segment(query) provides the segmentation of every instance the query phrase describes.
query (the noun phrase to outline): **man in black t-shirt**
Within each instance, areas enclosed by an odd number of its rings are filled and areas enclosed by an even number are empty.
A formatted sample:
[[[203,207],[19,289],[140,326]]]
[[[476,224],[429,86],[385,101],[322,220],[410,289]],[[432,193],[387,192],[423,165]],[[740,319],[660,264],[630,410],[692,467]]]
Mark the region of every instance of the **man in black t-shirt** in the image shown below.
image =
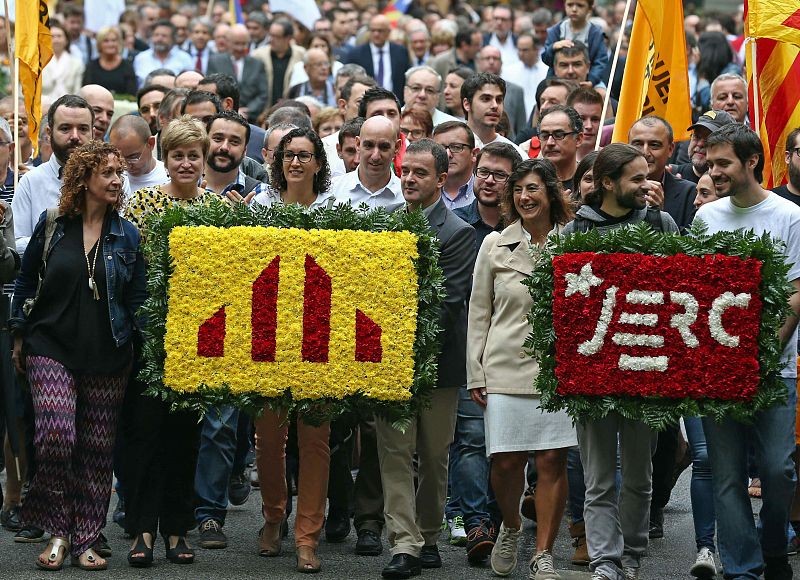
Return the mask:
[[[785,156],[787,167],[787,184],[773,188],[773,192],[788,200],[800,205],[800,127],[793,130],[787,137],[785,151]]]

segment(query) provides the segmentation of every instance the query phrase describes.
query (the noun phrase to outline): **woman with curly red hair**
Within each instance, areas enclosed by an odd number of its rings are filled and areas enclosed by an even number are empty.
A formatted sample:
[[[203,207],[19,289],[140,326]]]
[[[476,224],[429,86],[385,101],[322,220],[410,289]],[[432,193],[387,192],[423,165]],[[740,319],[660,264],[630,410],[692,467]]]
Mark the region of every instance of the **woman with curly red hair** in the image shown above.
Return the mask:
[[[20,274],[16,281],[10,323],[15,336],[13,358],[17,371],[27,374],[33,401],[35,420],[34,448],[37,468],[22,510],[23,522],[43,529],[52,535],[51,542],[35,563],[45,570],[60,570],[68,554],[72,556],[72,565],[85,570],[102,570],[108,565],[92,548],[105,522],[112,484],[112,452],[119,411],[124,397],[133,356],[132,340],[136,331],[135,314],[146,297],[145,265],[139,246],[140,234],[134,225],[118,214],[122,201],[124,161],[118,150],[109,144],[94,140],[73,151],[66,165],[59,207],[41,215],[23,258]]]

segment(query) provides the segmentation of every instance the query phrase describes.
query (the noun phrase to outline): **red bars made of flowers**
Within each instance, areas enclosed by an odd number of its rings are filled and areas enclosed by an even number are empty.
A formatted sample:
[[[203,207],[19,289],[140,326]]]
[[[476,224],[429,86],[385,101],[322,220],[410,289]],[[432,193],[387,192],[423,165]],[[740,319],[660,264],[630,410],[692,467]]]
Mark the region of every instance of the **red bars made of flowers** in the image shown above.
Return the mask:
[[[224,346],[226,330],[226,310],[224,305],[217,312],[200,325],[198,332],[197,350],[198,356],[207,357],[224,357]]]
[[[276,256],[253,283],[252,288],[252,302],[251,313],[252,335],[251,350],[252,360],[263,362],[275,362],[277,334],[277,305],[279,281],[280,256]]]
[[[331,296],[332,291],[331,278],[317,263],[311,256],[306,255],[305,266],[303,325],[302,360],[306,362],[328,362],[328,354],[330,338]]]

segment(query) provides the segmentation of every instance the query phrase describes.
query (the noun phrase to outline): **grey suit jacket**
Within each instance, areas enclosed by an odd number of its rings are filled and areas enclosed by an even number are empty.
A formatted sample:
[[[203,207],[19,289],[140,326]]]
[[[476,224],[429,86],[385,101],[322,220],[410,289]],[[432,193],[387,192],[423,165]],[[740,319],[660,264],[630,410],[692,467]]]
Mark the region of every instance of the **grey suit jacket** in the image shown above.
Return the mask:
[[[513,135],[508,135],[509,139],[514,140],[514,136],[527,127],[527,117],[525,109],[524,95],[524,91],[522,87],[516,84],[510,82],[506,82],[506,93],[504,101],[504,109],[509,118]]]
[[[248,120],[253,123],[263,111],[266,105],[266,93],[267,81],[264,67],[260,60],[245,55],[241,80],[239,84],[240,98],[240,106],[248,109]],[[229,54],[215,54],[210,56],[206,74],[222,73],[236,78],[232,59]]]
[[[439,198],[429,215],[430,231],[436,235],[440,243],[440,251],[439,264],[444,273],[446,296],[440,312],[440,322],[443,329],[441,336],[442,349],[439,358],[437,388],[448,387],[460,387],[466,384],[466,337],[467,327],[466,302],[469,297],[470,283],[476,257],[474,228],[458,217],[446,207],[444,200]]]

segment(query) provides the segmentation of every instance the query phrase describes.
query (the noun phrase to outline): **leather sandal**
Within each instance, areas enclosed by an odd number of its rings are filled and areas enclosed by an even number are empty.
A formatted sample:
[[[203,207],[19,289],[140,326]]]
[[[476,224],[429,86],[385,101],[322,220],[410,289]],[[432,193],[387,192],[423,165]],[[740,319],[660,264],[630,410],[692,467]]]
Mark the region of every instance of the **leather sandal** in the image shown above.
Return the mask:
[[[152,565],[153,561],[153,546],[148,546],[146,542],[143,534],[138,534],[136,543],[129,552],[127,558],[129,565],[136,568],[143,568]],[[155,542],[151,533],[151,543]]]
[[[96,553],[93,548],[89,548],[80,555],[78,556],[72,556],[71,561],[71,565],[85,571],[92,571],[107,570],[107,562]],[[85,562],[81,562],[81,558],[85,556]]]
[[[296,570],[301,573],[318,573],[321,569],[321,564],[319,559],[316,555],[314,547],[309,546],[297,546],[296,566]]]
[[[68,554],[69,550],[69,539],[62,537],[53,536],[48,544],[47,557],[47,564],[41,560],[41,556],[45,554],[45,551],[37,558],[36,563],[37,567],[44,570],[53,571],[61,570]]]
[[[264,557],[274,557],[279,556],[282,550],[282,524],[275,525],[266,523],[259,532],[259,556]]]
[[[175,547],[171,548],[170,547],[169,537],[165,536],[164,538],[166,549],[166,557],[171,563],[178,564],[191,564],[194,562],[195,552],[190,548],[186,542],[185,537],[182,536],[178,537]]]

